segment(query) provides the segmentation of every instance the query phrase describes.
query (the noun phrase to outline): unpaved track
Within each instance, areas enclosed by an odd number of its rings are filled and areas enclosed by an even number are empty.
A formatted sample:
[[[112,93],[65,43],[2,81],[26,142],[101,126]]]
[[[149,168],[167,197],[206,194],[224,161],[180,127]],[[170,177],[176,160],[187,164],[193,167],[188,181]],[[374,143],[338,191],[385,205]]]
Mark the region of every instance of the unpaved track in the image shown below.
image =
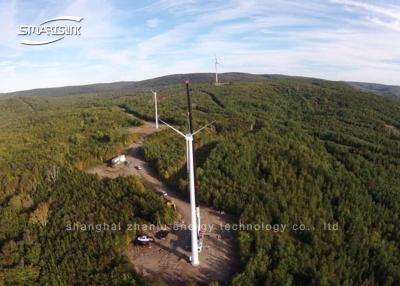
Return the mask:
[[[146,277],[162,279],[171,285],[181,285],[190,280],[200,283],[208,283],[212,281],[228,282],[238,266],[238,254],[234,237],[232,232],[221,228],[222,224],[233,223],[233,218],[201,205],[201,224],[206,226],[206,231],[203,243],[203,249],[199,256],[201,264],[197,267],[193,267],[188,261],[190,254],[188,247],[190,243],[190,232],[184,228],[173,230],[165,240],[157,240],[149,247],[140,247],[131,245],[126,249],[125,254],[133,264],[137,272]],[[115,178],[121,176],[140,175],[157,191],[166,191],[168,194],[167,198],[174,201],[181,217],[180,221],[186,224],[190,224],[190,205],[174,190],[165,185],[158,177],[151,167],[141,156],[140,149],[146,136],[166,128],[160,125],[161,129],[156,129],[153,124],[146,122],[144,126],[131,128],[130,132],[143,135],[139,142],[130,145],[126,152],[127,160],[133,160],[133,165],[129,167],[122,164],[112,169],[105,164],[92,167],[86,171],[103,177]],[[133,166],[142,165],[143,170],[137,170]],[[153,235],[153,231],[148,231],[147,234]]]

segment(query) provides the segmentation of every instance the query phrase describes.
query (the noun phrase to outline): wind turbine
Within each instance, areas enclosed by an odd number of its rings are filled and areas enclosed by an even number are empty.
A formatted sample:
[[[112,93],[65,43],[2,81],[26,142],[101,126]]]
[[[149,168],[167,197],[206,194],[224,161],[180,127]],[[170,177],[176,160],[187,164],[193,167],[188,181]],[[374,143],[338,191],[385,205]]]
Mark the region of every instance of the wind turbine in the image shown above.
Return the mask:
[[[215,85],[218,85],[218,72],[217,65],[218,65],[220,64],[217,59],[215,55]]]
[[[155,91],[151,90],[151,91],[153,94],[153,99],[155,107],[155,124],[157,129],[159,128],[158,123],[158,118],[157,103],[157,93]]]
[[[192,255],[191,262],[193,266],[199,266],[199,256],[198,254],[201,249],[199,242],[200,226],[200,211],[199,207],[198,200],[195,190],[195,174],[194,153],[193,136],[202,130],[214,123],[214,121],[193,132],[192,112],[191,103],[190,93],[189,88],[189,82],[187,79],[186,83],[186,87],[188,104],[189,130],[188,134],[185,134],[179,130],[170,125],[164,121],[160,119],[160,121],[180,135],[185,138],[186,144],[187,165],[187,169],[189,182],[190,202],[191,222],[191,243]]]

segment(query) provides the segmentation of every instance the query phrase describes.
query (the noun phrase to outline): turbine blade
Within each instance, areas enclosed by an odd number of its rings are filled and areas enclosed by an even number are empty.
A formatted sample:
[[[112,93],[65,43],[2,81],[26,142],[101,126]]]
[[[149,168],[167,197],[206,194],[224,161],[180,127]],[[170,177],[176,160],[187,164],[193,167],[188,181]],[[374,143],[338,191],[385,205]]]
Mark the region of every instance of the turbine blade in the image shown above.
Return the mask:
[[[160,119],[158,120],[160,121],[167,126],[176,132],[180,135],[186,138],[186,135],[182,133],[182,132],[170,125],[164,121]]]
[[[214,121],[216,120],[213,121],[210,123],[204,126],[193,133],[192,135],[194,135],[204,129],[208,127],[217,121]]]

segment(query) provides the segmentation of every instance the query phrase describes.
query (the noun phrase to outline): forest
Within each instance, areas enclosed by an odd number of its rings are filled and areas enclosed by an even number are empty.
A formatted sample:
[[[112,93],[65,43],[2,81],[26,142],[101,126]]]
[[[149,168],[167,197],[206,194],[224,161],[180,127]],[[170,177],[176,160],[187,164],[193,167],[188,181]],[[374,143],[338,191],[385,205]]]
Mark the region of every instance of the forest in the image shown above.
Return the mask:
[[[200,202],[236,215],[240,222],[252,224],[265,223],[307,226],[304,231],[292,230],[279,234],[256,231],[239,231],[238,236],[243,271],[233,278],[232,285],[399,285],[400,278],[400,102],[355,90],[346,84],[319,80],[283,79],[271,81],[237,82],[222,86],[192,85],[195,109],[196,128],[216,119],[215,127],[207,132],[196,136],[196,155]],[[143,152],[165,180],[185,192],[186,184],[184,166],[185,158],[183,142],[170,130],[151,137],[145,144]],[[185,95],[183,90],[166,90],[160,93],[161,117],[185,128]],[[151,106],[139,96],[125,105],[138,115],[147,116],[151,114]],[[329,229],[327,225],[338,225],[338,230]]]
[[[234,81],[222,87],[200,82],[192,84],[195,130],[214,119],[216,124],[195,136],[198,190],[201,203],[233,214],[239,222],[246,224],[304,224],[305,230],[289,230],[281,233],[243,229],[236,233],[241,266],[230,285],[400,285],[400,102],[358,90],[345,83],[302,78],[273,78],[260,80]],[[121,249],[131,242],[136,233],[124,232],[65,232],[65,226],[72,222],[148,222],[157,223],[170,222],[174,215],[140,179],[135,177],[104,180],[81,172],[85,167],[108,158],[139,138],[125,132],[126,127],[140,125],[142,120],[153,120],[152,95],[147,91],[125,89],[74,95],[29,95],[0,98],[0,285],[143,285],[150,282],[143,280],[121,254]],[[144,143],[143,154],[164,181],[186,193],[185,143],[171,131],[166,130],[153,135]],[[183,84],[164,86],[158,90],[160,118],[185,131],[187,127],[185,89]],[[326,225],[338,225],[337,230],[328,229]],[[130,118],[126,112],[133,114],[137,119]]]
[[[111,106],[105,100],[101,105],[96,103],[98,99],[94,100],[95,94],[82,97],[11,97],[0,100],[0,188],[0,285],[147,285],[134,271],[132,267],[122,254],[127,245],[132,242],[137,233],[128,230],[127,225],[134,223],[171,223],[175,215],[145,183],[137,177],[102,180],[95,176],[86,174],[81,171],[88,165],[108,159],[127,144],[138,139],[135,135],[129,135],[126,131],[127,127],[142,124],[140,120],[130,118],[120,108]],[[86,231],[68,231],[67,226],[71,224],[104,224],[120,224],[120,230],[96,232]]]

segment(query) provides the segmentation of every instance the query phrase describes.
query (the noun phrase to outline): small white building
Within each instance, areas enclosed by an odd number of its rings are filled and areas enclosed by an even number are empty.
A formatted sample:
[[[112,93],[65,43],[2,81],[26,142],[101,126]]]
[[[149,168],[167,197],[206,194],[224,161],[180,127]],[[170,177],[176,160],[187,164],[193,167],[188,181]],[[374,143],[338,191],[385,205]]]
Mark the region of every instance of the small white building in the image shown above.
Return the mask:
[[[120,155],[116,157],[111,160],[111,166],[115,166],[121,163],[124,163],[126,160],[126,156],[124,155]]]

